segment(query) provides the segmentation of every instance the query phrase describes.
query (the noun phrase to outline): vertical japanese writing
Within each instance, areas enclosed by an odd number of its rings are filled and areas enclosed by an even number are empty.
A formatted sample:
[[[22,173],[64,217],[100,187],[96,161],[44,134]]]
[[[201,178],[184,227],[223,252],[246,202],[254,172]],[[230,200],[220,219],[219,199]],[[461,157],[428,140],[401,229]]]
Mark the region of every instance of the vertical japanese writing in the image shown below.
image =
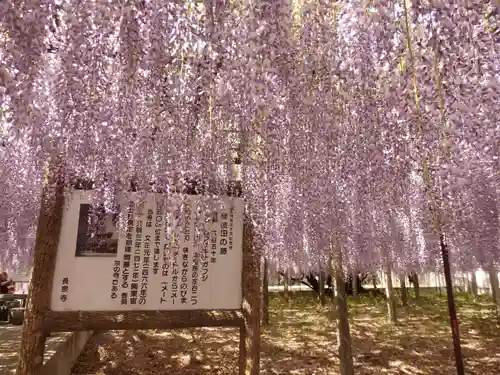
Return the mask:
[[[220,253],[221,255],[225,255],[227,254],[228,242],[228,216],[227,212],[223,211],[221,214],[221,221],[220,226],[221,224],[220,237],[221,237],[219,242],[220,246]]]
[[[160,218],[160,222],[158,222],[158,215],[155,215],[155,226],[154,224],[155,232],[154,240],[153,257],[153,275],[157,275],[160,268],[160,249],[161,241],[160,243],[161,232],[160,227],[161,229],[161,215]],[[146,226],[148,226],[148,223],[152,226],[153,215],[154,211],[152,210],[148,210],[148,214],[147,219]]]
[[[211,245],[211,255],[210,259],[211,263],[216,263],[217,245],[217,230],[213,229],[210,233]]]
[[[162,279],[160,297],[160,304],[164,304],[168,302],[168,279],[169,273],[168,252],[169,246],[166,241],[167,219],[164,215],[164,201],[159,199],[156,203],[155,226],[155,235],[154,239],[155,243],[154,252],[154,268],[159,267],[159,261],[162,256],[162,262],[161,273]],[[165,242],[162,250],[162,237]]]
[[[153,215],[154,211],[152,210],[154,209],[148,208],[147,212],[146,221],[146,226],[147,228],[151,228],[152,227]]]
[[[159,260],[162,257],[162,264],[161,269],[162,279],[169,277],[169,266],[168,253],[170,245],[169,243],[168,232],[169,228],[168,227],[169,220],[164,211],[165,203],[166,201],[162,200],[157,202],[155,225],[155,261],[157,256]],[[167,281],[165,279],[164,282],[168,285]],[[163,249],[161,245],[163,239]]]
[[[202,280],[204,283],[208,278],[208,258],[210,242],[210,231],[205,229],[204,233],[203,244],[203,252],[201,257],[202,265],[202,270],[201,274]]]
[[[120,261],[114,261],[113,266],[113,274],[111,292],[111,298],[115,300],[118,296],[120,271]]]
[[[121,274],[122,281],[121,285],[122,289],[121,298],[121,305],[127,305],[128,301],[129,280],[130,274],[130,265],[132,254],[133,241],[134,229],[135,204],[133,201],[129,201],[129,204],[127,210],[127,217],[126,236],[124,252],[123,260],[122,275]],[[119,261],[118,264],[119,267]]]
[[[66,302],[68,297],[69,287],[69,279],[66,277],[65,276],[62,280],[61,292],[60,299],[62,302]]]
[[[111,298],[115,300],[118,296],[118,292],[119,288],[118,289],[120,274],[120,261],[116,260],[113,263],[113,267],[111,293]]]
[[[71,222],[79,225],[76,229],[83,234],[91,209],[100,215],[106,207],[106,215],[96,225],[95,232],[90,235],[94,253],[75,258],[79,266],[67,265],[71,273],[61,270],[57,271],[59,295],[53,297],[55,309],[77,311],[111,310],[118,311],[137,311],[235,308],[239,308],[241,296],[240,290],[241,278],[239,271],[242,258],[241,251],[244,202],[235,198],[212,199],[207,196],[190,196],[181,194],[133,193],[121,193],[115,197],[120,200],[112,210],[108,206],[110,202],[94,207],[89,202],[94,203],[91,195],[85,195],[85,203],[78,202],[69,208],[80,216]],[[94,298],[88,301],[82,298],[102,286],[108,290],[107,302]],[[99,261],[99,265],[94,271],[90,280],[76,287],[75,278],[87,278],[89,262],[92,268]],[[68,277],[72,277],[71,292],[75,297],[69,297]],[[98,268],[102,265],[106,267],[100,273]]]
[[[171,295],[172,304],[175,304],[177,297],[178,290],[179,286],[179,271],[178,267],[179,267],[178,263],[179,245],[179,240],[177,235],[174,235],[173,238],[172,249],[173,253],[172,268]]]
[[[125,251],[126,254],[131,254],[132,252],[133,241],[134,223],[134,216],[135,206],[133,201],[130,201],[129,204],[127,215],[127,228],[126,232]]]
[[[122,278],[122,289],[128,289],[129,286],[128,281],[130,275],[130,271],[129,273],[130,268],[131,254],[129,254],[125,253],[123,259]]]
[[[191,285],[191,291],[190,299],[191,305],[198,305],[198,297],[199,267],[199,254],[200,242],[202,245],[204,231],[200,230],[202,226],[200,226],[201,222],[206,220],[202,215],[194,213],[194,220],[192,248],[192,258],[190,262],[191,266],[191,273],[190,277]]]
[[[229,251],[232,251],[233,247],[233,232],[234,214],[234,208],[232,207],[230,208],[229,223],[229,243],[228,245]]]
[[[167,302],[168,286],[168,281],[162,281],[161,285],[161,289],[160,304],[163,304]]]
[[[193,255],[192,273],[191,300],[191,304],[195,306],[198,302],[197,297],[198,285],[199,271],[198,273],[199,257],[199,253],[195,251]]]
[[[137,301],[139,293],[139,288],[141,280],[140,275],[141,257],[142,239],[143,239],[142,232],[142,220],[137,220],[135,227],[135,238],[134,247],[133,266],[132,279],[130,297],[130,304],[137,304]]]
[[[187,296],[188,292],[188,284],[189,256],[189,247],[191,240],[191,223],[192,219],[191,214],[191,210],[190,201],[184,205],[183,230],[183,235],[184,245],[182,249],[182,266],[181,273],[180,294],[180,298],[181,304],[186,304],[188,300]]]
[[[147,298],[147,293],[149,276],[150,262],[150,257],[151,253],[150,252],[151,236],[147,234],[144,234],[144,253],[142,265],[141,291],[140,292],[139,304],[146,304]]]
[[[163,217],[158,210],[155,216],[155,225],[154,248],[154,256],[153,273],[155,274],[158,272],[160,255],[161,249],[161,238],[163,222]]]
[[[183,247],[182,262],[181,281],[180,290],[181,304],[186,304],[187,302],[188,283],[187,285],[188,278],[188,274],[189,262],[188,264],[189,248],[187,247]]]
[[[191,214],[191,208],[189,204],[187,203],[184,208],[184,218],[183,229],[184,241],[187,245],[190,242],[191,238],[191,219],[192,221]]]
[[[167,243],[165,243],[163,250],[163,254],[162,272],[162,276],[163,278],[167,278],[169,275],[169,268],[170,266],[168,256],[169,244]]]

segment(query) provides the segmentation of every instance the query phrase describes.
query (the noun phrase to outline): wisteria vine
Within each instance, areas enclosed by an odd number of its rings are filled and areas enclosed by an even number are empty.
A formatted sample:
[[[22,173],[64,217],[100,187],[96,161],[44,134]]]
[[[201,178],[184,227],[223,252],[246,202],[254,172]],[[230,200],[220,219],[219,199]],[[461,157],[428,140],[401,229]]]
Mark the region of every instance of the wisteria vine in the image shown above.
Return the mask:
[[[330,257],[332,248],[342,248],[346,270],[373,271],[388,265],[402,272],[435,269],[439,259],[436,217],[449,242],[454,266],[459,270],[498,267],[500,251],[499,207],[500,181],[499,141],[500,135],[498,8],[492,0],[429,2],[400,0],[371,2],[311,0],[246,2],[237,0],[173,1],[36,0],[24,1],[5,0],[0,5],[0,117],[2,128],[0,183],[0,265],[16,269],[30,267],[42,183],[47,162],[57,157],[73,177],[92,179],[100,194],[128,190],[133,180],[135,190],[168,192],[187,179],[202,181],[206,193],[219,194],[233,178],[235,158],[241,165],[243,195],[256,228],[256,242],[278,267],[298,272],[316,269]]]

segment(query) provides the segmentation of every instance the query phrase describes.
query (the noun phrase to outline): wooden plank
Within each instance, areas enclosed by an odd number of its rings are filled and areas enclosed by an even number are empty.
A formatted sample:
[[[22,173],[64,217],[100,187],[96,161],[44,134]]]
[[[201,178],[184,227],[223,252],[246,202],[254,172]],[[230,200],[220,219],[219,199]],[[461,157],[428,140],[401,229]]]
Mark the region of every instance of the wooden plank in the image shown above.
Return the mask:
[[[51,311],[47,313],[44,325],[46,332],[101,330],[124,330],[147,329],[173,329],[193,327],[241,327],[244,323],[243,316],[240,310],[185,310],[181,311],[97,311],[59,312]]]

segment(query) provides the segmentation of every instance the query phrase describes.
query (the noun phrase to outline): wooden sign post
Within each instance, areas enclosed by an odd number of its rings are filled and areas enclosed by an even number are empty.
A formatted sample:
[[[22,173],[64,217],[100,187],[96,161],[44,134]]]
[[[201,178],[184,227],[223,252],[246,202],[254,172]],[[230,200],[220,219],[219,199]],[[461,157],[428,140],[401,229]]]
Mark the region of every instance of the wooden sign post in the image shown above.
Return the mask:
[[[33,271],[24,323],[17,375],[40,375],[46,336],[52,332],[152,329],[172,329],[194,327],[235,327],[240,329],[239,375],[258,375],[260,371],[260,255],[253,245],[253,229],[240,198],[221,198],[225,205],[219,205],[214,220],[204,227],[201,244],[193,246],[195,215],[189,216],[189,202],[182,204],[187,207],[182,225],[191,225],[190,229],[186,226],[176,235],[167,238],[167,216],[171,214],[162,203],[167,197],[149,192],[141,203],[134,203],[130,198],[122,212],[126,219],[127,231],[113,233],[106,228],[89,236],[89,192],[75,191],[65,198],[62,180],[55,183],[56,188],[49,192],[45,188],[37,233]],[[110,218],[102,216],[98,225],[105,226],[112,222]],[[233,280],[239,280],[242,289],[235,288]]]
[[[64,207],[64,183],[61,170],[48,175],[43,188],[35,245],[32,273],[25,313],[20,354],[17,373],[25,375],[38,375],[42,365],[46,338],[48,333],[44,326],[44,319],[50,308],[50,300],[57,250],[59,245],[60,233]]]
[[[248,217],[245,217],[243,232],[243,278],[242,282],[243,296],[242,312],[244,320],[244,324],[240,329],[240,348],[239,375],[258,375],[260,372],[260,353],[261,331],[261,322],[260,311],[261,305],[260,282],[260,253],[253,245],[253,226]]]

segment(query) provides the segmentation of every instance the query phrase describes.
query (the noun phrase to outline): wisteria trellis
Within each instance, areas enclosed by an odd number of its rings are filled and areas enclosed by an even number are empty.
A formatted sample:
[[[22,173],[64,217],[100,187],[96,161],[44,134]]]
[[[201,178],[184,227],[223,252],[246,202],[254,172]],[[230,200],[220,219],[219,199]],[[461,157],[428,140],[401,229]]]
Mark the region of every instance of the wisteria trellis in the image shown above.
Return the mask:
[[[303,270],[315,268],[328,257],[331,243],[343,248],[345,267],[372,272],[388,262],[401,271],[435,269],[439,256],[436,231],[429,208],[429,189],[433,190],[456,269],[466,271],[476,267],[498,267],[500,239],[498,211],[500,187],[499,139],[500,135],[498,13],[495,1],[407,1],[405,14],[405,0],[385,1],[203,1],[7,0],[0,2],[0,119],[3,130],[0,181],[0,265],[20,269],[30,265],[40,192],[47,160],[57,154],[73,175],[93,178],[104,193],[128,188],[133,177],[144,191],[153,187],[165,191],[184,177],[202,179],[216,192],[231,179],[235,144],[229,134],[238,134],[245,198],[267,256],[282,266]],[[430,181],[425,181],[425,170],[429,170]]]

